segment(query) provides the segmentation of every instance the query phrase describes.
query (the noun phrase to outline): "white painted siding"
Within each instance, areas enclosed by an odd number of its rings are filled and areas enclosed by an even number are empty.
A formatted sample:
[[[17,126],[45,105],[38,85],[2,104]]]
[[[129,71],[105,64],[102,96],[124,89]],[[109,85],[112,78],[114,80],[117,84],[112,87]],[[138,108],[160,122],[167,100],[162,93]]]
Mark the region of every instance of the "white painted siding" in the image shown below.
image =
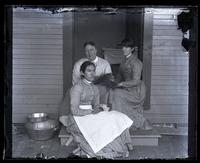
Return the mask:
[[[58,112],[58,107],[60,103],[63,96],[63,16],[56,14],[54,15],[47,12],[41,12],[34,10],[17,8],[13,10],[13,98],[12,96],[13,102],[13,123],[22,123],[26,121],[27,114],[35,112],[46,112],[50,114],[50,116],[56,116]]]
[[[151,91],[151,109],[146,112],[153,122],[176,123],[187,123],[188,107],[188,79],[189,58],[181,44],[182,38],[182,31],[178,30],[177,21],[177,14],[181,12],[181,10],[173,8],[175,9],[153,9],[153,39],[152,46],[152,68]]]

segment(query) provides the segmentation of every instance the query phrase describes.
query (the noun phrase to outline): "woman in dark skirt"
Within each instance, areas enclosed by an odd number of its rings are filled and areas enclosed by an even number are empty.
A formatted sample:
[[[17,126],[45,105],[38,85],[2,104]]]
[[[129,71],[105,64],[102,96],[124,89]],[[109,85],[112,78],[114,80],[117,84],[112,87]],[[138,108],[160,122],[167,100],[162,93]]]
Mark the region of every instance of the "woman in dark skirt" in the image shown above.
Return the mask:
[[[60,120],[66,127],[68,132],[72,134],[74,139],[79,145],[79,150],[75,153],[80,156],[82,155],[86,155],[89,157],[101,157],[105,158],[112,159],[120,157],[128,157],[129,153],[129,150],[132,150],[131,140],[129,132],[129,127],[132,125],[133,121],[124,114],[116,111],[105,111],[100,107],[99,100],[99,95],[98,88],[92,82],[94,79],[95,69],[95,65],[89,61],[85,61],[81,66],[80,70],[82,75],[82,79],[76,84],[71,88],[70,95],[70,106],[71,111],[70,120],[71,123],[65,123],[64,116]],[[95,117],[98,122],[103,119],[108,125],[100,126],[99,130],[104,129],[108,132],[113,129],[110,127],[109,129],[109,123],[113,123],[116,128],[114,129],[118,130],[122,124],[122,122],[126,122],[130,124],[125,126],[120,133],[113,140],[109,142],[97,151],[94,151],[87,138],[82,131],[77,120],[79,118],[86,118],[90,116],[91,118]],[[99,135],[100,140],[104,135],[98,132],[98,129],[96,133],[93,134]],[[88,124],[88,125],[94,128],[95,123]],[[106,136],[107,133],[105,133],[105,138]],[[98,128],[98,124],[97,127]]]
[[[123,54],[125,58],[121,63],[120,65],[119,72],[116,78],[116,82],[118,82],[118,88],[112,90],[112,109],[115,110],[119,111],[125,114],[134,121],[134,127],[138,129],[144,129],[148,130],[152,129],[152,128],[149,121],[145,119],[142,112],[143,112],[143,106],[146,94],[146,88],[144,83],[141,79],[142,72],[143,66],[142,62],[138,59],[137,54],[134,43],[132,39],[124,39],[121,44],[122,44],[122,48]]]

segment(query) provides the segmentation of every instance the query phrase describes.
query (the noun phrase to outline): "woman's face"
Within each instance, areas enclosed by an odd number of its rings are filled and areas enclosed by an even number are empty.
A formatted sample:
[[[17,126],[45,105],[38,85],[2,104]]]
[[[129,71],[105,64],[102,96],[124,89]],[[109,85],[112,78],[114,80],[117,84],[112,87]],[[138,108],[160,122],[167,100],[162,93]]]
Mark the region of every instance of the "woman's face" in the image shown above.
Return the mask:
[[[92,65],[88,65],[86,68],[85,72],[82,74],[86,80],[93,82],[92,81],[94,80],[95,76],[95,67]]]
[[[95,60],[97,51],[95,47],[96,46],[89,45],[89,44],[85,46],[85,54],[87,58],[91,61]]]
[[[132,53],[132,52],[134,48],[128,47],[123,46],[122,49],[124,57],[125,56],[127,56]]]

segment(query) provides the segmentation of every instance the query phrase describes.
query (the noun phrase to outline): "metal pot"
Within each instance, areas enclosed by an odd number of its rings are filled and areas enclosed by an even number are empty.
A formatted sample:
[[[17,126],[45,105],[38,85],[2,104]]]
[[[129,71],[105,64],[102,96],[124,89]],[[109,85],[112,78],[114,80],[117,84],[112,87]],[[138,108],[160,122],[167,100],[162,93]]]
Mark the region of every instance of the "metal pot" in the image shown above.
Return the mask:
[[[28,116],[28,121],[31,122],[41,122],[47,120],[48,116],[48,114],[46,113],[34,113],[29,115]]]
[[[46,113],[32,113],[34,114],[28,115],[28,121],[25,125],[26,130],[28,135],[31,139],[38,140],[48,140],[52,138],[58,130],[59,128],[59,122],[57,120],[51,119],[48,118],[48,114]]]

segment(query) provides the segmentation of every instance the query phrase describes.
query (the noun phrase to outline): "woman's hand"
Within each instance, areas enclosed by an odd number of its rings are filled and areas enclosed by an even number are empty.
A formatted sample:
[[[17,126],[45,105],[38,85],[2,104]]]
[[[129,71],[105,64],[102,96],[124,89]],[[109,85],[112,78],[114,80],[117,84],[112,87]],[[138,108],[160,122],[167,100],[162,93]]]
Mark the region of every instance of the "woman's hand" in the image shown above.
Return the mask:
[[[101,109],[103,108],[97,108],[93,110],[92,113],[92,114],[96,114],[104,110]]]
[[[121,82],[117,84],[117,87],[123,87],[123,85],[124,87],[123,82]]]
[[[109,111],[110,110],[110,106],[109,108],[106,104],[100,104],[100,107],[105,111]]]

